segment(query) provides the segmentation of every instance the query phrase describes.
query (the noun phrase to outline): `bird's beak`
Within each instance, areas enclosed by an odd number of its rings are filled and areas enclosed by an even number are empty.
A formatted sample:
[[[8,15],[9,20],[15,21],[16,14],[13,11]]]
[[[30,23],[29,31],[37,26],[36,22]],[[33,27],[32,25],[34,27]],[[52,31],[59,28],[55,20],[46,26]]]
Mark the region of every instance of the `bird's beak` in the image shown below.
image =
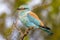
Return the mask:
[[[17,10],[22,10],[22,8],[17,8]]]

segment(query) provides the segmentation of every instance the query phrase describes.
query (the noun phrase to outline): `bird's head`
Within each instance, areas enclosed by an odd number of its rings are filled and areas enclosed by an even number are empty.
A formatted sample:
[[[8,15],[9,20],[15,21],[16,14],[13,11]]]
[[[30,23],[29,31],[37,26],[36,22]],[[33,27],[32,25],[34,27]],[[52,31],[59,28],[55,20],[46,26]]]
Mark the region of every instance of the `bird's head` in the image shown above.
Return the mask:
[[[16,9],[20,12],[25,12],[30,11],[30,7],[27,5],[22,5],[18,8]]]

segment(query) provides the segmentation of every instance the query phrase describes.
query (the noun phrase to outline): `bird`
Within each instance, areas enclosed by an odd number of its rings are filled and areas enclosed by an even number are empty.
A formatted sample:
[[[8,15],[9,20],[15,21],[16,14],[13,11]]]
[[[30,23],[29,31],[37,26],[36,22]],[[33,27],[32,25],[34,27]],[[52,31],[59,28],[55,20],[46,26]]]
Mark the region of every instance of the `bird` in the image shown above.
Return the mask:
[[[18,7],[20,8],[17,8],[19,20],[28,28],[30,27],[34,27],[35,29],[38,28],[46,32],[50,35],[52,34],[54,33],[52,33],[50,28],[44,25],[44,24],[41,20],[35,13],[31,11],[31,8],[27,5],[22,5],[20,6]]]

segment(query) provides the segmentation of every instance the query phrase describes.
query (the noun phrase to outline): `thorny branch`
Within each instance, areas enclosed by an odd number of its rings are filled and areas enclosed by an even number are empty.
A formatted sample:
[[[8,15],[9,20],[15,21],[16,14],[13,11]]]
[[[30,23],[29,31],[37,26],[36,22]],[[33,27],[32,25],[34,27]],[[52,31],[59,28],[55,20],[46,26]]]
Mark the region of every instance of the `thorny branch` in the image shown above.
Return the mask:
[[[23,40],[25,36],[28,36],[26,35],[30,32],[29,31],[33,29],[33,27],[27,28],[24,33],[19,29],[17,27],[15,23],[14,26],[15,24],[14,28],[15,28],[19,31],[21,35],[20,36],[20,40]]]
[[[29,31],[33,29],[33,27],[27,28],[24,33],[23,33],[21,29],[17,28],[17,25],[18,15],[16,15],[15,24],[13,20],[13,30],[14,28],[17,29],[20,33],[20,40],[24,40],[24,37],[28,35]]]

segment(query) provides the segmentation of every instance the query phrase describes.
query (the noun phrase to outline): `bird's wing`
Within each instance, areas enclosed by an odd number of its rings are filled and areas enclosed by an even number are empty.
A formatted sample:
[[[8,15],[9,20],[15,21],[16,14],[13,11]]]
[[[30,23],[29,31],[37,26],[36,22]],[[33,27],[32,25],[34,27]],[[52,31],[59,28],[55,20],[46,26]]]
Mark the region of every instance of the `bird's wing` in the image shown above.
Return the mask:
[[[30,21],[36,25],[40,27],[40,29],[41,29],[49,33],[50,34],[54,34],[50,31],[51,29],[43,24],[43,23],[35,13],[31,12],[27,15],[29,20]]]
[[[36,14],[32,12],[30,12],[28,16],[29,20],[33,22],[38,25],[44,26],[43,22],[42,22]]]

